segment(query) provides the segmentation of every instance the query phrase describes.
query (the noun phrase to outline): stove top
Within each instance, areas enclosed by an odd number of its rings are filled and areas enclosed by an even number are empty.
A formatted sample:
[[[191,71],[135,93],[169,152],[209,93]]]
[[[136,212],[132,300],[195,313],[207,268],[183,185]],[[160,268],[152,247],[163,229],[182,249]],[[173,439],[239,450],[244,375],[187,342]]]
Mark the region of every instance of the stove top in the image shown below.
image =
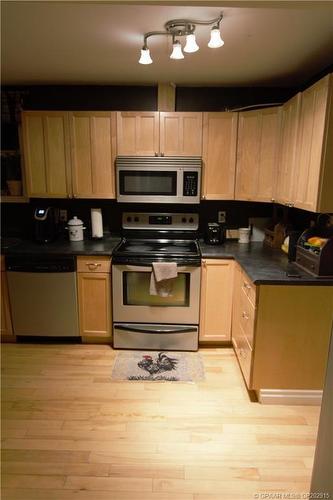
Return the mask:
[[[125,235],[120,243],[113,251],[113,263],[122,263],[144,265],[150,264],[155,261],[172,261],[182,265],[200,265],[200,251],[195,230],[198,225],[198,218],[196,214],[179,214],[151,213],[147,214],[139,213],[125,213],[123,216],[123,229],[125,229]]]

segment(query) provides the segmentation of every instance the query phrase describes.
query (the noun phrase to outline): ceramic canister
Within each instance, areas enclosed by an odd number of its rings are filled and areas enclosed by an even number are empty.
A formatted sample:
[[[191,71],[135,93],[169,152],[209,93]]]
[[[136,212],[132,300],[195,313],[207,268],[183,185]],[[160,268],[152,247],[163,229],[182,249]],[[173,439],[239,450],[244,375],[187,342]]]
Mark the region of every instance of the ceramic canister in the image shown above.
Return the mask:
[[[69,231],[69,240],[72,241],[80,241],[84,240],[83,231],[85,228],[83,225],[83,221],[77,218],[77,216],[72,217],[74,218],[68,221],[68,225],[67,228]]]

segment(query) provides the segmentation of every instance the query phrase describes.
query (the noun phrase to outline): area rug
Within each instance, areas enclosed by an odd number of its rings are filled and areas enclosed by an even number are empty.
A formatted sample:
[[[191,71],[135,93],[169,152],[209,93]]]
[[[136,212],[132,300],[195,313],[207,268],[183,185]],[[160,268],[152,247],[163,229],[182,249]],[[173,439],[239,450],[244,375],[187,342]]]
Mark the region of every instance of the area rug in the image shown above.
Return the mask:
[[[157,351],[119,351],[117,353],[111,376],[111,380],[142,381],[160,381],[183,382],[195,382],[204,380],[204,367],[200,353]]]

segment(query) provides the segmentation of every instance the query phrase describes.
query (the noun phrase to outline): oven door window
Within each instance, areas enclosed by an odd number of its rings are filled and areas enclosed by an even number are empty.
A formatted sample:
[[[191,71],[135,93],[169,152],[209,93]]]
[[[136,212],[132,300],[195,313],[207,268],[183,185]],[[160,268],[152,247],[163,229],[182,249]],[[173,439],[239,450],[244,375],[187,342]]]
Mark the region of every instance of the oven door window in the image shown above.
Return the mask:
[[[160,171],[120,170],[119,173],[119,179],[120,195],[155,195],[176,196],[177,192],[177,171]]]
[[[150,295],[150,286],[151,272],[143,272],[127,271],[123,273],[123,304],[131,306],[158,306],[189,307],[189,301],[190,279],[190,273],[179,273],[177,277],[172,280],[172,285],[170,295],[166,297],[162,297],[157,295]]]

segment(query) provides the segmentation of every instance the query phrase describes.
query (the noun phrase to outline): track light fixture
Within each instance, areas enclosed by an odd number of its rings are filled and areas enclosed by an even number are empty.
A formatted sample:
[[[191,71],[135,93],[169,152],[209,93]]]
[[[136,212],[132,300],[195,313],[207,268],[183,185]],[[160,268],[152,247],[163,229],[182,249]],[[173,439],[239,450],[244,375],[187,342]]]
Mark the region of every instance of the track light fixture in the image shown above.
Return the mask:
[[[216,48],[223,46],[224,42],[221,37],[220,30],[220,23],[223,17],[222,12],[219,17],[208,21],[204,21],[185,19],[179,19],[167,21],[164,26],[165,31],[152,31],[144,34],[144,43],[141,51],[141,55],[139,61],[140,64],[149,64],[153,63],[147,43],[147,39],[153,36],[162,35],[173,36],[173,49],[170,58],[173,59],[183,59],[184,57],[183,51],[186,53],[192,53],[198,51],[199,47],[197,44],[194,31],[195,31],[196,25],[212,25],[210,40],[207,47]],[[177,38],[186,36],[186,43],[183,49],[181,43]]]

